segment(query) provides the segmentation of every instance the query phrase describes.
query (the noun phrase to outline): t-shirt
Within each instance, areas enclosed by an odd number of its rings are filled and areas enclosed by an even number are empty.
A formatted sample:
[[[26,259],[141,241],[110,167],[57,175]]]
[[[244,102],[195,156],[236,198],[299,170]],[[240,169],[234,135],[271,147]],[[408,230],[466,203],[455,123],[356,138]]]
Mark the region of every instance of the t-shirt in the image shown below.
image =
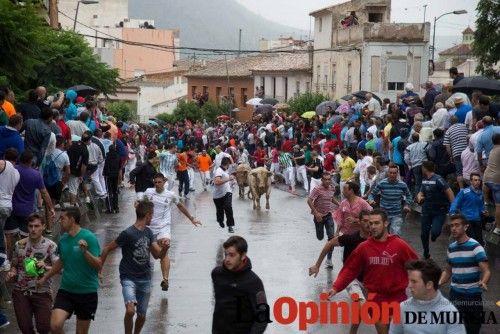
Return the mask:
[[[58,245],[60,257],[63,263],[63,271],[60,288],[66,291],[77,294],[92,293],[97,292],[99,284],[98,279],[98,273],[96,269],[89,264],[85,258],[83,253],[79,246],[79,240],[85,240],[88,245],[88,251],[94,256],[100,256],[100,247],[96,236],[89,230],[82,228],[74,237],[65,232],[61,237]]]
[[[367,239],[361,237],[360,232],[358,231],[352,234],[344,234],[340,236],[339,235],[338,241],[340,246],[344,247],[343,256],[343,261],[344,263],[349,256],[360,243],[367,240]],[[362,281],[362,279],[359,280]]]
[[[153,202],[154,206],[154,210],[152,219],[151,223],[149,227],[152,230],[153,234],[157,234],[161,232],[164,228],[169,228],[171,224],[171,209],[173,205],[177,205],[179,202],[179,198],[174,192],[164,189],[162,193],[158,193],[155,188],[149,188],[145,191],[144,195],[149,201]]]
[[[425,198],[424,202],[422,206],[422,211],[439,212],[447,212],[448,203],[449,203],[446,193],[447,189],[449,189],[449,186],[445,180],[440,176],[434,173],[429,179],[424,176],[421,187],[420,191],[424,194]]]
[[[201,172],[204,172],[209,171],[212,160],[208,154],[206,156],[200,155],[198,157],[198,167]]]
[[[178,159],[178,165],[177,170],[180,172],[186,171],[187,169],[187,163],[188,165],[187,158],[187,154],[185,153],[181,153],[177,155]]]
[[[479,286],[480,276],[480,272],[479,263],[489,261],[483,248],[476,240],[469,238],[466,242],[462,243],[454,242],[449,245],[447,253],[447,261],[451,267],[452,271],[451,280],[451,290],[464,294],[480,294],[481,290]]]
[[[45,189],[45,187],[42,176],[39,171],[25,165],[21,164],[16,166],[20,176],[20,180],[15,189],[12,200],[13,214],[24,217],[26,217],[33,213],[35,197],[34,195],[36,189],[40,190]]]
[[[225,196],[228,192],[232,193],[231,182],[226,182],[220,185],[214,185],[213,196],[214,199],[221,198]],[[220,167],[218,167],[214,175],[214,179],[218,177],[222,177],[223,180],[229,178],[229,174],[224,170]]]
[[[70,162],[69,157],[67,153],[57,148],[56,148],[51,156],[58,170],[58,178],[60,181],[62,177],[62,173],[63,169],[67,166],[70,166]]]
[[[340,173],[341,181],[345,182],[346,181],[351,177],[356,166],[356,164],[354,161],[351,157],[348,157],[342,161],[339,166],[341,168]]]
[[[334,196],[335,190],[334,186],[330,185],[327,189],[322,185],[318,185],[312,190],[309,196],[313,203],[314,208],[323,216],[327,215],[327,214],[332,212],[334,208],[334,204],[332,203],[332,199]]]
[[[483,182],[490,182],[500,184],[500,147],[499,145],[495,145],[493,149],[490,152],[486,170],[485,169],[484,175]]]
[[[4,163],[0,162],[0,208],[12,208],[12,196],[17,185],[19,181],[20,177],[19,173],[15,167],[8,161],[3,160]],[[2,168],[1,166],[5,166]]]
[[[42,293],[51,291],[50,285],[52,281],[48,280],[42,286],[36,287],[38,279],[36,276],[32,277],[27,275],[24,265],[24,258],[34,257],[38,261],[44,261],[46,265],[51,266],[58,260],[56,243],[49,239],[43,237],[37,244],[32,244],[29,238],[25,238],[15,243],[12,258],[12,266],[17,269],[17,279],[15,288],[21,290],[32,289],[36,289],[36,292]]]
[[[70,162],[70,167],[71,175],[79,177],[81,174],[81,169],[82,165],[88,165],[89,159],[89,153],[87,147],[84,143],[80,142],[73,142],[69,149],[67,150],[67,154],[69,158]]]
[[[311,168],[319,167],[317,168],[319,169],[315,172],[310,172],[312,178],[319,179],[322,177],[323,173],[323,168],[321,160],[318,158],[317,158],[308,166]]]
[[[150,248],[154,238],[153,233],[149,227],[145,227],[144,230],[141,230],[133,225],[121,232],[115,241],[122,248],[122,258],[119,265],[120,279],[129,279],[150,280],[153,268],[152,268],[150,260]]]

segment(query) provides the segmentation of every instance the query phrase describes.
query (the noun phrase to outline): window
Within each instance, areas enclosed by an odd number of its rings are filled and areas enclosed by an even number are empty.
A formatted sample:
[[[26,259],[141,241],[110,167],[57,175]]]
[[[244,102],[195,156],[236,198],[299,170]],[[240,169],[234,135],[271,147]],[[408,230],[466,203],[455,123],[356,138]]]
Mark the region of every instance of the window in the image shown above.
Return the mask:
[[[318,20],[319,33],[320,32],[322,32],[322,20],[321,16]]]
[[[207,86],[203,86],[203,94],[208,94],[208,87]]]
[[[348,62],[347,75],[347,80],[346,91],[347,93],[351,93],[352,89],[352,67],[351,62]]]
[[[310,90],[310,82],[306,82],[305,84],[306,88],[306,92],[310,92],[311,88]]]
[[[192,97],[194,98],[196,94],[197,86],[192,86],[191,91]]]
[[[272,97],[275,98],[276,98],[276,79],[274,76],[272,79],[272,88],[273,92]]]
[[[216,103],[220,103],[220,100],[222,91],[222,87],[216,87]]]
[[[316,91],[320,90],[319,89],[320,79],[321,68],[320,65],[317,65],[317,73],[316,77],[317,75],[316,82]]]
[[[332,86],[335,90],[336,84],[336,64],[332,64]]]
[[[407,80],[407,61],[405,60],[393,59],[389,59],[387,62],[386,72],[387,82],[387,91],[400,91],[404,89],[404,85]]]
[[[241,88],[241,93],[240,104],[241,106],[245,106],[245,104],[247,100],[247,88]]]
[[[295,96],[301,95],[300,94],[300,81],[296,81],[296,83]]]
[[[288,98],[288,78],[286,77],[282,78],[284,79],[284,90],[285,96],[284,94],[285,102]]]
[[[368,13],[368,21],[370,22],[374,22],[374,23],[378,22],[382,22],[383,20],[383,13]]]

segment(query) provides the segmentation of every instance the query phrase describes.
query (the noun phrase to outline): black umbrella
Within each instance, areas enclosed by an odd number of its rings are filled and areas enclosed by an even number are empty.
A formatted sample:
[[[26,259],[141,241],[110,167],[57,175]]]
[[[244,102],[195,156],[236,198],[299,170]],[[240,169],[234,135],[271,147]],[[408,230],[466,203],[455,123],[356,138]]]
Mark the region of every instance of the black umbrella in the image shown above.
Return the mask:
[[[346,95],[340,98],[341,99],[345,101],[348,101],[352,99],[353,95]]]
[[[271,98],[265,98],[259,102],[263,105],[268,104],[273,106],[276,105],[279,101],[277,99]]]
[[[338,105],[336,102],[332,101],[324,101],[317,105],[317,106],[315,110],[317,115],[325,115],[327,111],[328,107],[331,107],[333,112],[334,111],[337,109]]]
[[[69,88],[70,90],[74,90],[77,94],[78,96],[85,97],[92,95],[95,95],[99,92],[94,88],[86,85],[77,85]]]
[[[366,101],[366,99],[365,97],[367,93],[371,93],[374,98],[381,104],[382,104],[382,100],[376,95],[370,92],[361,90],[362,91],[359,91],[352,93],[352,95],[363,101]]]
[[[500,93],[500,81],[480,76],[475,76],[471,77],[466,77],[462,79],[455,85],[453,87],[452,92],[461,92],[470,95],[475,90],[480,90],[483,94],[490,95],[495,95]]]
[[[262,114],[267,112],[271,112],[274,110],[273,105],[267,104],[263,104],[256,107],[255,112],[257,114]]]

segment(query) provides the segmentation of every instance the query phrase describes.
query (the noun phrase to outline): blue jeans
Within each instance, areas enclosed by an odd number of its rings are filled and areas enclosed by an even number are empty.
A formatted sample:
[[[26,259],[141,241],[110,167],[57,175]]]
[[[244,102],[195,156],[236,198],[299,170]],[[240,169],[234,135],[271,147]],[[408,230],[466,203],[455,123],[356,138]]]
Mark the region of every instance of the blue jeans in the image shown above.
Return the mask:
[[[390,226],[390,233],[393,234],[400,236],[401,236],[401,225],[402,227],[403,220],[401,216],[389,216],[388,219]]]
[[[335,233],[335,229],[332,215],[333,214],[329,213],[327,215],[323,217],[321,222],[317,222],[314,218],[314,220],[316,231],[316,235],[318,240],[323,240],[325,229],[328,239],[329,240],[333,239]],[[327,255],[327,259],[331,260],[333,251],[333,247],[332,249]]]
[[[429,248],[429,235],[431,235],[432,241],[435,241],[439,236],[441,234],[443,225],[446,217],[446,213],[432,212],[423,212],[421,218],[421,239],[424,253],[424,257],[430,257]]]
[[[151,292],[151,280],[123,279],[121,281],[122,288],[122,292],[125,304],[132,303],[136,304],[136,311],[138,315],[145,317],[147,310]]]

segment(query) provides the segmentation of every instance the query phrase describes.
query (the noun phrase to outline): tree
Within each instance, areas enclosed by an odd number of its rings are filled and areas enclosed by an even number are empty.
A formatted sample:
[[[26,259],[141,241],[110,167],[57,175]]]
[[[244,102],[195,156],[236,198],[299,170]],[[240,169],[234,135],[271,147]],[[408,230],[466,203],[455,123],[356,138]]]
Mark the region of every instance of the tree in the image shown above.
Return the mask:
[[[201,119],[201,111],[197,104],[195,102],[191,101],[179,100],[177,107],[175,108],[173,113],[177,122],[186,119],[188,119],[192,121],[196,121]]]
[[[87,84],[106,94],[115,92],[118,85],[118,71],[99,61],[88,44],[81,35],[68,31],[56,31],[50,28],[37,12],[37,6],[28,1],[23,5],[16,5],[7,0],[0,0],[0,72],[6,79],[16,93],[21,93],[39,85],[44,85],[51,89],[65,89],[76,84]]]
[[[476,70],[486,76],[490,76],[491,77],[495,75],[495,71],[493,67],[500,59],[500,2],[491,0],[479,0],[476,10],[478,11],[476,22],[476,30],[474,33],[474,42],[472,48],[473,54],[478,58],[478,65]]]
[[[316,106],[322,102],[329,100],[329,97],[320,93],[307,92],[296,97],[291,99],[288,103],[290,107],[290,112],[302,113],[307,111],[311,111],[315,110]]]
[[[116,101],[118,102],[113,102],[106,105],[107,109],[112,112],[114,116],[118,119],[116,120],[126,121],[135,120],[137,115],[136,110],[132,104],[128,102],[122,101]]]

